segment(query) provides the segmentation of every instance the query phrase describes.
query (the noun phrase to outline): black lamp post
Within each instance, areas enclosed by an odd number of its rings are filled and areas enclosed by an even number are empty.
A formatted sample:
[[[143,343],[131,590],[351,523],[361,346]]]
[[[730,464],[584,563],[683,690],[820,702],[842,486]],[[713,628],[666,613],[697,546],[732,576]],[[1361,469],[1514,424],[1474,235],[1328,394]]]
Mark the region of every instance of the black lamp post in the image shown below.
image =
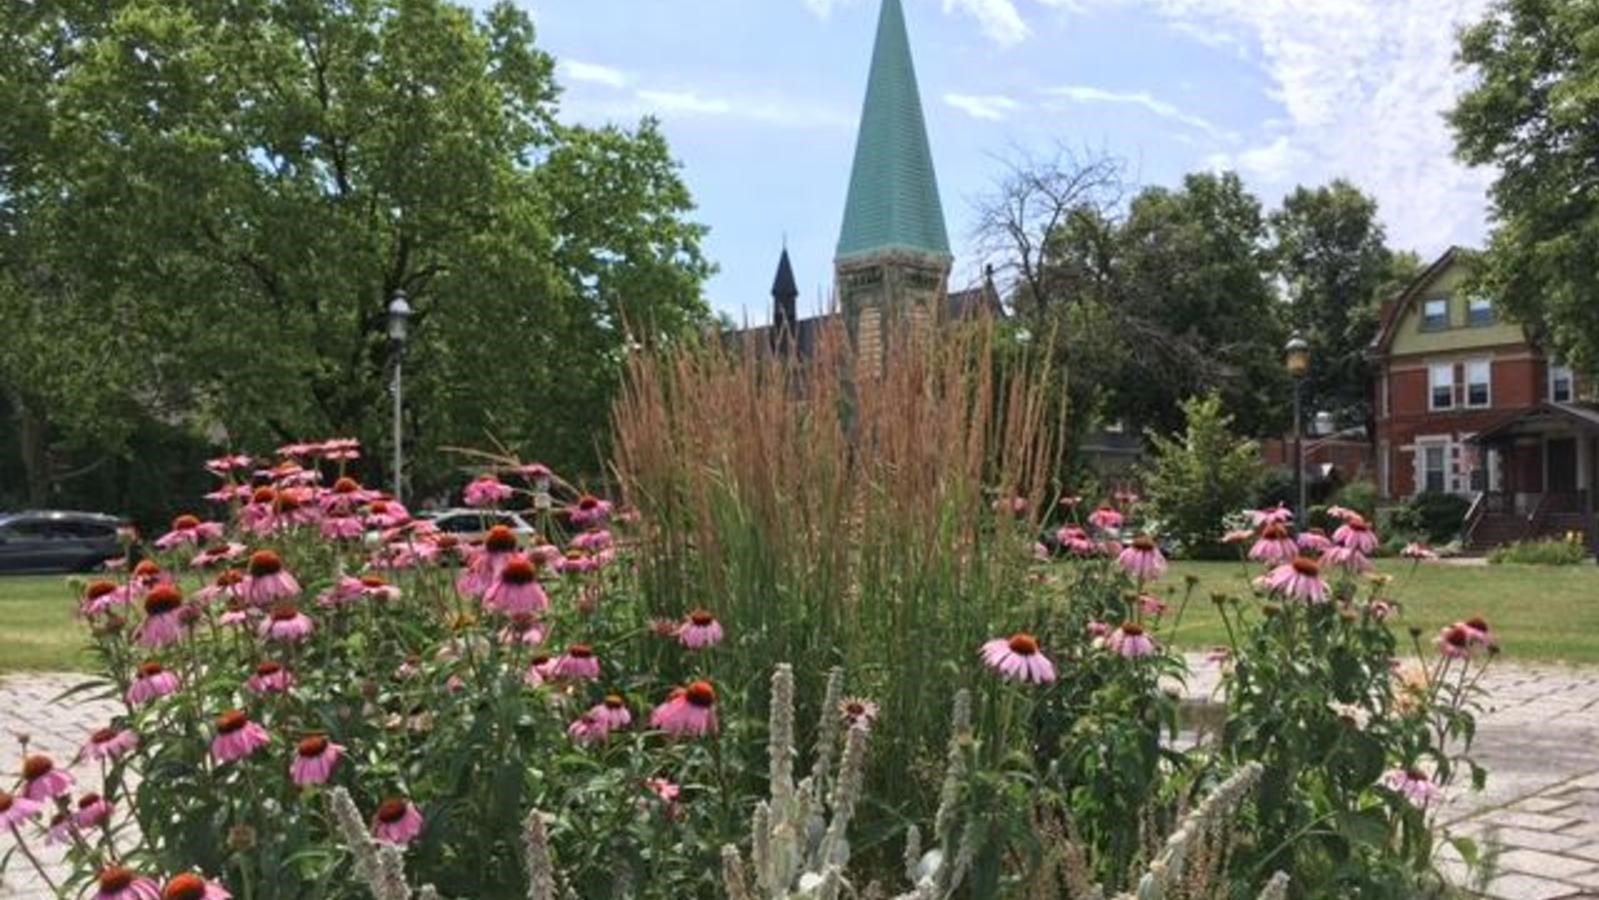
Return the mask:
[[[1295,330],[1285,347],[1285,368],[1294,382],[1293,415],[1293,430],[1295,445],[1295,479],[1297,502],[1295,510],[1296,522],[1300,528],[1305,527],[1306,501],[1306,484],[1304,466],[1304,445],[1302,403],[1303,387],[1310,368],[1311,358],[1309,343]]]
[[[404,349],[408,338],[409,321],[413,313],[404,291],[396,291],[387,308],[387,332],[394,350],[394,371],[392,387],[393,409],[392,433],[393,451],[393,497],[402,503],[403,473],[403,399],[402,386]]]

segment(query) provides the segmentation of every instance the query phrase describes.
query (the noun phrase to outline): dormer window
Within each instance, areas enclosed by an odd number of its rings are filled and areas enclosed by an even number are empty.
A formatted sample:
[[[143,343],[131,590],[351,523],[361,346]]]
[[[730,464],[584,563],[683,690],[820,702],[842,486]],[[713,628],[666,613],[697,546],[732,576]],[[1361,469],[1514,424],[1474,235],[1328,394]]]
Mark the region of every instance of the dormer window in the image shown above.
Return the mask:
[[[1489,326],[1495,324],[1497,320],[1494,308],[1490,299],[1485,297],[1474,297],[1469,300],[1468,309],[1468,321],[1471,326],[1476,327]]]
[[[1424,331],[1445,330],[1449,325],[1449,300],[1445,297],[1424,300],[1421,326]]]
[[[1551,363],[1549,367],[1549,378],[1548,395],[1550,401],[1558,403],[1572,402],[1574,395],[1574,379],[1573,370],[1568,366]]]

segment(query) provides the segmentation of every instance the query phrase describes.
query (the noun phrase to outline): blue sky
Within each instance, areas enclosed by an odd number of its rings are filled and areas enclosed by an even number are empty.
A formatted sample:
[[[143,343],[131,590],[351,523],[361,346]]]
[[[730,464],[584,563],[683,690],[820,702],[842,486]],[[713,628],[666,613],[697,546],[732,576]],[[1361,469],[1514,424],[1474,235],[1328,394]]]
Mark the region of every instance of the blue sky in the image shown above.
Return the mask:
[[[1483,191],[1491,174],[1458,167],[1441,117],[1465,78],[1452,65],[1455,26],[1480,15],[1486,0],[904,0],[956,264],[956,287],[974,279],[980,269],[971,238],[973,200],[991,189],[1006,157],[1048,151],[1059,143],[1122,156],[1138,184],[1171,184],[1193,169],[1235,168],[1270,207],[1295,185],[1348,177],[1378,198],[1392,244],[1432,255],[1452,243],[1478,243],[1484,234]],[[518,0],[535,16],[541,44],[560,59],[566,119],[592,123],[659,117],[710,232],[706,252],[721,268],[707,292],[716,309],[756,324],[768,319],[770,282],[785,234],[802,292],[802,313],[826,304],[879,0]]]

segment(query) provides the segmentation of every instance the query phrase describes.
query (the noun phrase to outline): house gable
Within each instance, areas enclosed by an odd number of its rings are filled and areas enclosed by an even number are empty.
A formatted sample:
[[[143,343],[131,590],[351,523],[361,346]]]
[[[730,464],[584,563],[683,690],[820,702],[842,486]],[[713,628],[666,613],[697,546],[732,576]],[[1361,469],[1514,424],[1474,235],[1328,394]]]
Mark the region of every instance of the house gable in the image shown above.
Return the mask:
[[[1378,352],[1390,357],[1429,354],[1439,354],[1527,343],[1527,337],[1522,325],[1509,322],[1496,314],[1490,324],[1471,322],[1470,295],[1463,288],[1467,272],[1456,251],[1452,249],[1412,283],[1395,304],[1378,337]],[[1440,301],[1444,304],[1445,314],[1442,321],[1426,321],[1426,315],[1430,306]]]

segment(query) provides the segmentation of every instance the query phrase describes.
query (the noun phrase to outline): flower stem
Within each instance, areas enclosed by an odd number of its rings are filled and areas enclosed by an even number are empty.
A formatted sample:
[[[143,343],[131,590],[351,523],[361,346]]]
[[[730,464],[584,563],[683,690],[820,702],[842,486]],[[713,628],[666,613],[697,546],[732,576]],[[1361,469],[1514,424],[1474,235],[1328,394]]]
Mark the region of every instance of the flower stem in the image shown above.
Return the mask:
[[[20,831],[14,823],[10,828],[17,847],[33,867],[49,889],[51,893],[59,896],[61,892],[27,844]]]

